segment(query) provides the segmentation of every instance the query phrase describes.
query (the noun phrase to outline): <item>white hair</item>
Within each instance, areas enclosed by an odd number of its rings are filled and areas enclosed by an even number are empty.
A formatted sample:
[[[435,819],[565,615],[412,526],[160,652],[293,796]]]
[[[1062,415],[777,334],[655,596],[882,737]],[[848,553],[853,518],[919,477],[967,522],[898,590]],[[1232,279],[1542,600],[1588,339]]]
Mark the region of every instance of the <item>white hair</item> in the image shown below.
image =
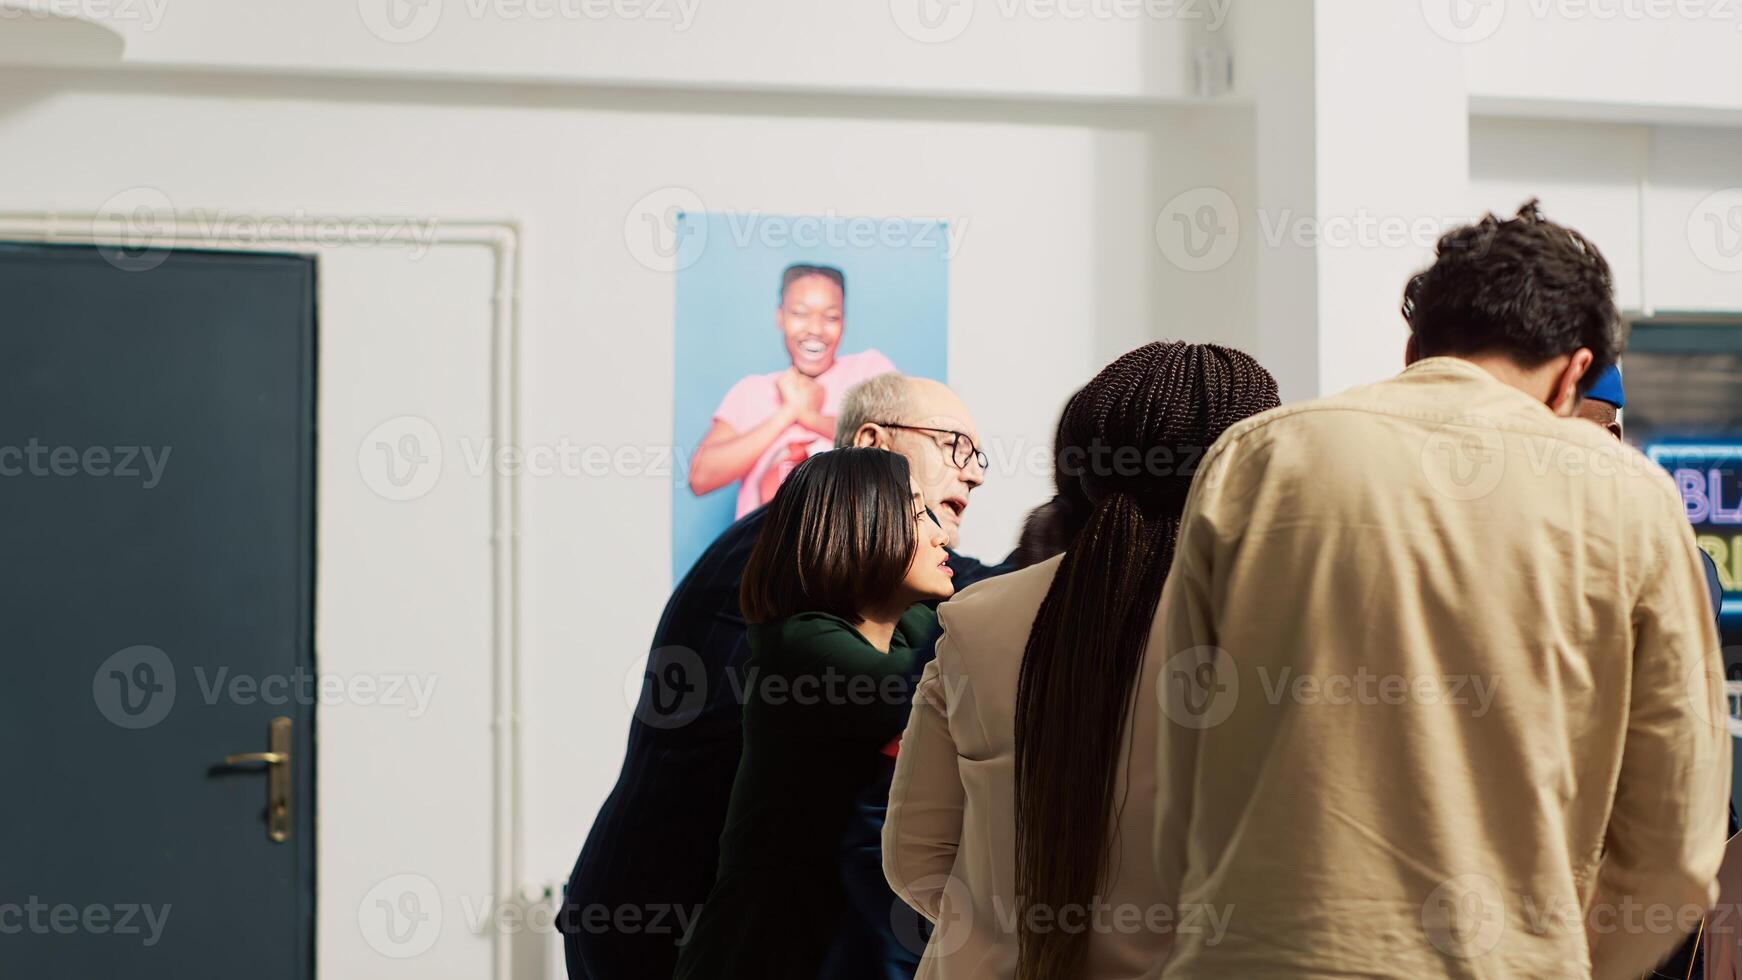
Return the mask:
[[[857,432],[865,423],[892,423],[904,417],[911,401],[912,390],[907,378],[898,372],[887,372],[858,383],[845,392],[836,420],[835,447],[840,448],[850,447]]]

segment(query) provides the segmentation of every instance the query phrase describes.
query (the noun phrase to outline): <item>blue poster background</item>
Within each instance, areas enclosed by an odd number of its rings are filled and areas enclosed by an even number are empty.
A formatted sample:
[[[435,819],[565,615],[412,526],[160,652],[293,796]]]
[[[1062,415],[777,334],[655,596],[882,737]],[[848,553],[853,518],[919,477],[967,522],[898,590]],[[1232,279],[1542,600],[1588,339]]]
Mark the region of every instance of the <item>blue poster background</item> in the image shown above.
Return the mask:
[[[739,485],[732,484],[699,498],[688,488],[688,463],[726,391],[743,376],[780,371],[791,364],[775,322],[782,269],[796,261],[840,267],[846,280],[846,311],[839,355],[878,349],[904,373],[947,381],[948,235],[942,222],[858,218],[686,213],[677,217],[673,458],[672,502],[672,569],[674,582],[688,570],[703,550],[733,519]]]

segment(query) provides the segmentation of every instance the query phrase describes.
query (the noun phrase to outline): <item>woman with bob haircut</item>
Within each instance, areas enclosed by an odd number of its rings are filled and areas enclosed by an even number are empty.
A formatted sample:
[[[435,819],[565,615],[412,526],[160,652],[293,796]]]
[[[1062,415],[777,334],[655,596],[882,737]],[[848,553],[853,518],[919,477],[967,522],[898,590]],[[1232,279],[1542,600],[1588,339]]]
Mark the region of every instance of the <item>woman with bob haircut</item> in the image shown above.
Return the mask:
[[[717,879],[673,976],[679,980],[816,977],[841,927],[846,905],[837,852],[857,798],[887,763],[881,752],[902,730],[910,701],[915,648],[925,645],[936,628],[935,614],[921,602],[948,598],[953,592],[945,532],[931,517],[903,456],[876,448],[841,448],[812,457],[793,470],[772,501],[742,578],[740,600],[749,627],[744,716],[744,746],[722,835]]]

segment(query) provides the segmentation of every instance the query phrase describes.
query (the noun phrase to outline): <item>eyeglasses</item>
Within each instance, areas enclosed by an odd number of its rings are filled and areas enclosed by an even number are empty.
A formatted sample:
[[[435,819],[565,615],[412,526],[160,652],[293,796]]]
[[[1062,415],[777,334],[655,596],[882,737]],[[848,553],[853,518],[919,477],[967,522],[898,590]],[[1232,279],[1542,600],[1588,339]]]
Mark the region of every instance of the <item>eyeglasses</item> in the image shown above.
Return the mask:
[[[949,444],[951,461],[958,469],[965,469],[970,459],[976,461],[983,473],[989,470],[989,459],[985,453],[976,447],[971,438],[964,433],[954,430],[881,422],[873,423],[886,428],[927,432],[951,437]]]

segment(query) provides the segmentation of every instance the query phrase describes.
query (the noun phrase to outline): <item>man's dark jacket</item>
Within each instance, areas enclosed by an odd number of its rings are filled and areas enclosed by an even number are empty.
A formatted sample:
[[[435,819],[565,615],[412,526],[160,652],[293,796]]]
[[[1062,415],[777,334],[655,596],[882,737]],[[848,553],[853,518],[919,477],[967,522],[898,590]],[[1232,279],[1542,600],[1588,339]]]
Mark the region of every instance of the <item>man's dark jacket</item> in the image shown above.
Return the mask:
[[[740,754],[744,669],[749,653],[745,622],[739,610],[739,584],[766,511],[760,508],[734,523],[709,546],[670,597],[656,630],[639,700],[632,717],[626,756],[617,784],[601,809],[569,879],[560,921],[570,980],[669,980],[686,930],[691,927],[714,882],[720,837]],[[880,825],[882,801],[867,799],[852,838],[843,842],[845,884],[856,907],[898,904],[867,849]],[[836,956],[836,962],[855,962],[857,975],[885,980],[879,950],[901,941],[890,955],[918,960],[913,936],[894,937],[888,918],[882,918],[876,936],[852,935],[853,955]],[[950,564],[957,590],[1008,569],[951,553]],[[920,667],[933,656],[929,643],[918,658]],[[849,975],[831,967],[830,977]]]

